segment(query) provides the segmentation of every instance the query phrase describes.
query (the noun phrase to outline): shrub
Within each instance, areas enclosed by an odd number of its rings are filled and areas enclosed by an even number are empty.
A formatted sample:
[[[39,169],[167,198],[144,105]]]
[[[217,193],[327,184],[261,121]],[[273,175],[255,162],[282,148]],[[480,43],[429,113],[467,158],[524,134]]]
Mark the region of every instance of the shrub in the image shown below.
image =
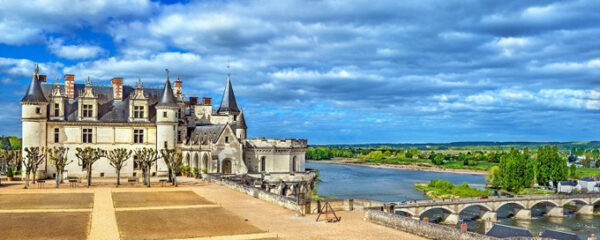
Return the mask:
[[[192,175],[195,177],[199,176],[199,169],[196,167],[195,166],[192,170]]]
[[[188,166],[182,166],[180,169],[181,174],[184,175],[188,175],[190,172],[190,167]]]

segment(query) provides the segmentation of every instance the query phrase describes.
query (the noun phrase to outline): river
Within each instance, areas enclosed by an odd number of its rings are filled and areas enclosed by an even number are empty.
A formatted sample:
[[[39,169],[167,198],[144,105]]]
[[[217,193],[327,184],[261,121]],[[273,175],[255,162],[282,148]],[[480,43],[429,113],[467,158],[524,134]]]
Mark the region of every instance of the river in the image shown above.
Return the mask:
[[[418,183],[426,183],[433,179],[440,179],[449,181],[455,184],[468,183],[471,187],[483,188],[486,182],[484,176],[441,172],[430,172],[401,169],[379,168],[360,166],[331,164],[310,161],[305,164],[307,168],[319,170],[319,175],[322,182],[316,186],[319,195],[340,198],[366,199],[387,202],[396,202],[408,200],[419,200],[426,199],[424,194],[414,189],[413,184]],[[571,232],[578,234],[582,239],[586,239],[589,234],[593,233],[600,237],[600,216],[587,216],[571,215],[561,218],[537,217],[531,220],[519,220],[501,216],[509,214],[499,211],[499,223],[527,228],[535,235],[547,229]],[[470,231],[484,233],[483,221],[467,221]],[[502,211],[512,211],[509,208]],[[433,212],[433,218],[438,213]],[[466,218],[469,216],[460,216]]]

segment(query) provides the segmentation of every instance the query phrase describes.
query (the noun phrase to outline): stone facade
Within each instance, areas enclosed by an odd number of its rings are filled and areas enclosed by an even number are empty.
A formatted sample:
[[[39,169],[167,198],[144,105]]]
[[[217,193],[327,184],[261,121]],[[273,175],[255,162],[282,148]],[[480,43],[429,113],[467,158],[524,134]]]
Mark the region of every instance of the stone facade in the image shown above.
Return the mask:
[[[184,99],[182,91],[182,81],[178,78],[171,87],[168,71],[164,87],[160,88],[145,88],[140,80],[136,86],[124,86],[122,78],[113,78],[107,86],[93,86],[89,80],[84,84],[75,83],[75,75],[67,74],[63,84],[50,84],[43,82],[44,77],[36,67],[26,94],[22,100],[22,129],[23,147],[69,147],[68,155],[72,162],[66,166],[64,176],[76,177],[85,175],[75,156],[75,147],[99,147],[105,150],[124,148],[133,150],[145,147],[159,150],[164,148],[175,149],[184,155],[184,164],[201,172],[224,175],[239,175],[270,176],[270,172],[280,177],[279,180],[305,180],[305,150],[308,142],[303,139],[247,139],[247,127],[243,112],[238,108],[229,75],[219,109],[213,109],[211,98],[204,98],[199,103],[197,96]],[[115,176],[115,172],[106,159],[101,159],[93,165],[93,177]],[[123,177],[133,176],[142,174],[131,157],[121,172]],[[38,174],[47,177],[55,176],[54,167],[47,161],[40,166]],[[151,171],[153,175],[165,175],[168,169],[161,158]]]

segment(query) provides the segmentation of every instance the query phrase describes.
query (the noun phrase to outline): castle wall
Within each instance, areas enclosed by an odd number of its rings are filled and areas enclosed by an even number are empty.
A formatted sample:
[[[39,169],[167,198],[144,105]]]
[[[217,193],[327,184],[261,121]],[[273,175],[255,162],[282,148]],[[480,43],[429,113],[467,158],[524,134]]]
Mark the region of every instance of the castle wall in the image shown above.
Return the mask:
[[[286,139],[281,140],[275,139],[251,139],[245,140],[247,148],[244,151],[245,160],[248,166],[249,172],[254,173],[262,172],[261,165],[263,156],[265,160],[265,172],[275,173],[282,172],[305,172],[305,160],[306,140]],[[295,167],[293,164],[295,158]]]
[[[210,167],[213,173],[217,172],[222,173],[226,173],[227,171],[223,166],[226,164],[225,161],[231,161],[231,173],[240,174],[247,173],[247,168],[243,161],[243,154],[241,142],[235,137],[235,133],[230,127],[226,127],[220,137],[215,144],[212,152],[213,160]]]
[[[79,164],[75,155],[77,147],[83,148],[86,147],[97,147],[109,151],[118,148],[125,148],[133,151],[137,149],[145,148],[156,148],[156,126],[149,124],[141,125],[137,124],[128,126],[121,124],[114,126],[106,125],[85,125],[85,123],[78,125],[62,123],[62,122],[57,123],[49,122],[46,137],[47,147],[69,147],[68,158],[74,161],[65,167],[68,176],[84,176],[85,172]],[[104,157],[93,164],[93,177],[99,177],[103,175],[106,177],[117,176],[114,169]],[[92,139],[94,141],[90,144],[82,142],[82,128],[91,128],[93,133]],[[122,171],[122,176],[124,177],[133,175],[133,155],[127,162]],[[133,129],[140,129],[144,130],[144,139],[143,143],[134,143],[133,134]],[[55,172],[54,168],[49,161],[47,172],[48,176],[52,176]],[[54,132],[57,127],[59,130],[59,142],[54,142]]]

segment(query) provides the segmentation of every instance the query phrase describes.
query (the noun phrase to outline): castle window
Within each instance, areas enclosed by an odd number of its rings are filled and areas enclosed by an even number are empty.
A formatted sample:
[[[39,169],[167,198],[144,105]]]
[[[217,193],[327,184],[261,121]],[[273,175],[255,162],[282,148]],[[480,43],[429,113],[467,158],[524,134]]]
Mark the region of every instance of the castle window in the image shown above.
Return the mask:
[[[36,107],[36,114],[40,114],[41,112],[41,108],[40,107]]]
[[[59,109],[60,111],[59,105],[60,104],[56,103],[54,105],[54,116],[56,117],[60,115]]]
[[[93,106],[90,104],[86,104],[82,105],[82,115],[84,118],[88,118],[93,116]]]
[[[143,143],[144,133],[145,132],[141,129],[134,129],[134,143]]]
[[[133,110],[134,116],[134,118],[138,119],[143,118],[144,118],[144,107],[142,106],[134,106],[134,112]]]
[[[167,149],[168,149],[168,142],[166,141],[164,141],[164,148]]]
[[[262,156],[264,157],[261,157],[261,163],[260,161],[261,167],[260,165],[261,172],[265,172],[266,170],[266,157]]]
[[[92,129],[90,128],[85,128],[83,129],[82,130],[82,142],[85,143],[92,143]]]
[[[229,143],[229,138],[227,135],[225,138],[225,143]]]
[[[234,121],[237,121],[237,115],[234,115],[233,118]]]
[[[292,164],[291,168],[292,166],[291,171],[292,173],[296,172],[296,156],[294,156],[292,160]]]
[[[178,131],[177,134],[178,143],[181,143],[182,141],[182,137],[181,139],[182,133],[181,131]]]
[[[163,111],[163,117],[166,118],[167,116],[167,112],[165,111]]]
[[[59,128],[55,128],[54,131],[54,143],[59,143]]]

